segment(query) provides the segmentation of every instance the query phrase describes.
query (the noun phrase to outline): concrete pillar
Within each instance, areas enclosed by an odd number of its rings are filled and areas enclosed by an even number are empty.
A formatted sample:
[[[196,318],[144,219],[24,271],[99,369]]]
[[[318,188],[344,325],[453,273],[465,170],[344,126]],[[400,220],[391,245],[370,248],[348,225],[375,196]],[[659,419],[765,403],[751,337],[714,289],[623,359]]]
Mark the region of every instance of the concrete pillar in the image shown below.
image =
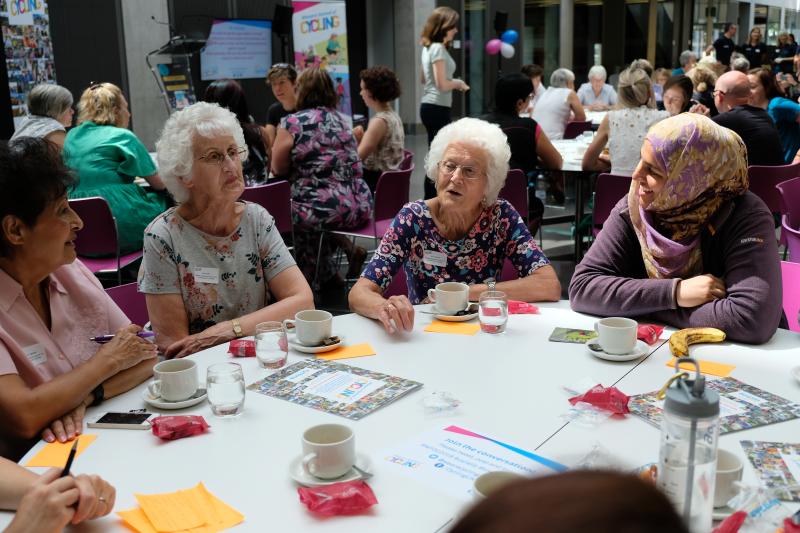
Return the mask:
[[[573,65],[573,52],[574,26],[574,0],[561,0],[560,4],[559,41],[559,67],[572,69]]]
[[[157,20],[167,22],[169,18],[166,0],[127,0],[121,2],[126,54],[129,92],[128,97],[132,118],[133,131],[146,147],[152,151],[159,134],[168,115],[164,101],[156,81],[146,64],[145,57],[147,53],[160,47],[169,40],[169,29],[167,25],[155,23],[150,16],[154,16]]]
[[[420,80],[421,66],[420,58],[421,52],[419,41],[422,29],[427,18],[436,6],[435,0],[416,0],[412,2],[394,2],[395,70],[401,82],[403,91],[399,101],[399,113],[404,124],[411,133],[424,131],[419,118],[419,105],[422,95],[422,85]]]

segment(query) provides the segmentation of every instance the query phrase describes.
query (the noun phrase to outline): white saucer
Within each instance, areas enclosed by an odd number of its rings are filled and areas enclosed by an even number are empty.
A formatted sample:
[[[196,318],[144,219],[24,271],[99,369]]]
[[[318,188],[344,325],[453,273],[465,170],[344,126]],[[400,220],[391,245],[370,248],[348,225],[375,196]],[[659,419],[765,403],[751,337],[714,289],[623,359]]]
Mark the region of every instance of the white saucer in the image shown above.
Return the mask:
[[[298,456],[290,462],[289,473],[293,480],[302,485],[312,487],[329,485],[336,483],[357,480],[361,477],[359,473],[352,469],[341,477],[333,479],[325,479],[317,478],[308,474],[303,467],[302,460],[302,456]],[[369,457],[365,454],[358,452],[356,454],[356,466],[369,473],[374,473],[372,469],[372,462]]]
[[[796,381],[798,381],[800,384],[800,366],[799,366],[792,369],[791,372]]]
[[[471,320],[479,316],[479,312],[469,314],[457,316],[451,315],[434,315],[437,319],[442,321],[449,322],[462,322]]]
[[[722,507],[716,507],[712,509],[712,519],[721,521],[726,519],[736,511],[736,510],[728,506],[724,506]]]
[[[610,361],[619,362],[629,361],[641,358],[647,354],[649,350],[649,346],[645,343],[643,341],[637,340],[636,346],[632,352],[626,354],[616,355],[609,354],[601,350],[594,350],[588,346],[596,344],[591,342],[586,344],[586,348],[589,353],[598,358]]]
[[[344,338],[340,335],[339,338],[339,342],[330,345],[316,346],[307,346],[289,338],[288,341],[289,346],[295,350],[303,353],[314,354],[322,353],[331,351],[341,346]]]
[[[171,410],[181,409],[193,406],[203,401],[207,398],[207,391],[203,388],[198,389],[194,395],[188,399],[177,402],[168,401],[158,397],[157,398],[150,395],[149,391],[146,387],[142,392],[142,399],[149,405],[160,409]]]

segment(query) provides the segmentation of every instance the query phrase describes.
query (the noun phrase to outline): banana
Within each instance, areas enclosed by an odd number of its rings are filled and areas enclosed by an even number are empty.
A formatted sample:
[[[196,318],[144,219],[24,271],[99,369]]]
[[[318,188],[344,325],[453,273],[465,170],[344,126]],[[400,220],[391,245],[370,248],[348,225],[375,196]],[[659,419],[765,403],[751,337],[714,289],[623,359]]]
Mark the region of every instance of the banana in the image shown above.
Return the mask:
[[[721,342],[725,340],[726,336],[725,332],[716,328],[706,327],[701,328],[688,328],[679,330],[673,333],[669,339],[670,349],[674,357],[688,357],[689,353],[688,345],[702,343]]]

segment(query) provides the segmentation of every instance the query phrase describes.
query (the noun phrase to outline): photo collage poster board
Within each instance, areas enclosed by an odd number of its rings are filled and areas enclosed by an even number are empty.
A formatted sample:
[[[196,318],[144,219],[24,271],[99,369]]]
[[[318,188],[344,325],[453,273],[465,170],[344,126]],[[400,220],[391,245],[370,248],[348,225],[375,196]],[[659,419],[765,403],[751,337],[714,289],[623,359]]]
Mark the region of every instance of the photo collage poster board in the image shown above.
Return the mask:
[[[6,64],[9,79],[10,97],[15,129],[28,113],[26,102],[27,94],[33,86],[42,83],[56,83],[56,76],[52,42],[50,32],[47,4],[45,0],[0,0],[0,22],[4,44]]]
[[[294,61],[298,72],[310,67],[318,67],[327,70],[333,82],[338,98],[337,110],[349,117],[352,115],[352,96],[350,90],[345,1],[322,2],[306,1],[293,1],[293,14],[292,21],[294,45]]]

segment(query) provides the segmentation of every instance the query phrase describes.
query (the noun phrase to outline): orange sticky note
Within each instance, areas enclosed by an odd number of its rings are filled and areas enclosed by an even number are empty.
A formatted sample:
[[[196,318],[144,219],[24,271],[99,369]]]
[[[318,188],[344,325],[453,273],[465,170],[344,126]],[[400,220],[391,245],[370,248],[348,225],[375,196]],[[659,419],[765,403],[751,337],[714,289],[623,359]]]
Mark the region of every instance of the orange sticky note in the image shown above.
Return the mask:
[[[208,521],[207,513],[202,501],[193,490],[182,490],[171,493],[148,495],[135,494],[136,499],[153,527],[160,532],[171,532],[195,528],[206,525]]]
[[[426,332],[445,333],[449,334],[474,335],[480,330],[480,325],[460,322],[449,322],[434,320],[423,330]]]
[[[735,368],[734,365],[702,360],[698,360],[701,374],[707,374],[722,377],[728,377]],[[694,371],[695,367],[689,363],[680,363],[679,367],[681,370]],[[672,358],[666,365],[674,368],[675,364],[676,358]]]
[[[71,449],[75,441],[69,441],[65,443],[56,442],[47,444],[25,465],[29,467],[64,467],[66,463]],[[83,452],[98,436],[86,434],[78,436],[79,442],[75,457],[79,457]]]
[[[147,518],[141,508],[138,507],[133,509],[115,512],[116,514],[122,518],[126,525],[140,533],[158,533]]]
[[[244,521],[244,516],[233,508],[209,492],[201,482],[195,489],[196,491],[204,496],[210,517],[209,521],[209,525],[219,531],[230,528]]]
[[[341,346],[334,350],[317,355],[318,359],[332,360],[352,358],[375,355],[376,353],[372,346],[368,343],[361,343],[349,346]]]

